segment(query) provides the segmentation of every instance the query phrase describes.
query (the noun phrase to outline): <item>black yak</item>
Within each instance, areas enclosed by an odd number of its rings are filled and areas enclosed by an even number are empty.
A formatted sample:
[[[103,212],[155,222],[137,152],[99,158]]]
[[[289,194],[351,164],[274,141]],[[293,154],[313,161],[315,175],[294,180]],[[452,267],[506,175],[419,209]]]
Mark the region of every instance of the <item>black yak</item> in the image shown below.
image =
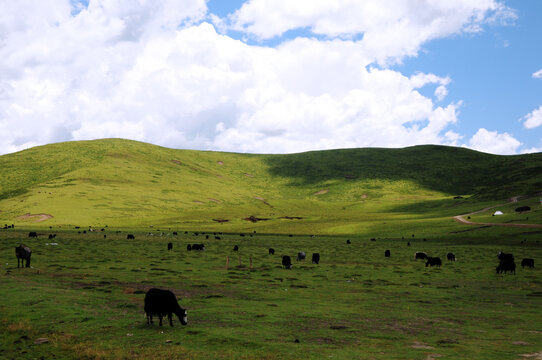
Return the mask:
[[[384,253],[385,257],[390,257],[391,255],[391,254],[390,250],[385,250],[385,255]]]
[[[304,252],[298,252],[298,254],[296,258],[297,261],[305,260],[306,256],[306,253]]]
[[[291,269],[292,267],[291,259],[290,256],[284,255],[282,258],[282,264],[283,268],[287,269]]]
[[[320,254],[318,253],[313,253],[312,256],[312,263],[315,264],[319,264],[320,256]]]
[[[153,324],[153,315],[159,317],[159,325],[162,326],[162,319],[167,315],[169,320],[170,326],[173,326],[172,318],[172,314],[178,315],[177,316],[182,325],[187,325],[187,311],[179,306],[177,299],[173,292],[167,290],[163,290],[155,288],[151,288],[147,292],[144,299],[144,308],[147,318],[147,324]]]
[[[269,248],[268,253],[271,255],[273,255],[275,252],[274,248]]]
[[[135,239],[135,236],[132,234],[128,234],[127,237],[127,239],[133,239],[131,240]]]
[[[173,245],[170,241],[167,246],[168,251],[169,250],[172,250],[173,246]]]
[[[233,249],[233,251],[238,251],[239,249],[238,245],[235,245]]]
[[[20,267],[30,267],[31,256],[32,250],[28,247],[26,245],[20,244],[19,246],[15,248],[15,253],[17,258],[18,264],[18,269],[20,263]],[[27,265],[23,266],[23,261],[26,260],[26,264]]]
[[[454,254],[450,252],[448,253],[447,254],[447,260],[452,261],[456,262],[454,261],[456,261],[455,254]]]
[[[425,265],[426,267],[431,266],[431,267],[434,266],[440,267],[442,264],[441,259],[438,257],[427,257],[427,261]]]
[[[526,266],[530,268],[534,268],[534,259],[530,258],[523,258],[521,264],[522,268],[526,267]]]
[[[514,261],[501,261],[499,265],[496,268],[496,272],[499,273],[504,273],[508,272],[516,274],[515,273],[516,265]]]
[[[428,257],[426,253],[422,252],[416,252],[415,255],[415,259],[427,259]]]
[[[501,262],[512,262],[514,261],[514,257],[513,254],[509,253],[498,252],[498,258],[500,261]]]

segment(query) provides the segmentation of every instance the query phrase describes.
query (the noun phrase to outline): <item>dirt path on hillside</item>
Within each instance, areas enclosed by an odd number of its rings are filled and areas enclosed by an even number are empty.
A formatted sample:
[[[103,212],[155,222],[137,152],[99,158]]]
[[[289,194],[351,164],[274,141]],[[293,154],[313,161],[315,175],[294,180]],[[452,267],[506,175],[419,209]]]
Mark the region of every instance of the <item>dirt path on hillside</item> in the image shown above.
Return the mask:
[[[464,218],[464,217],[484,212],[489,210],[495,208],[507,205],[514,203],[517,203],[520,196],[515,196],[509,199],[510,201],[506,203],[493,206],[489,207],[473,212],[467,214],[459,215],[453,217],[454,220],[460,223],[469,225],[486,226],[499,226],[512,227],[533,228],[542,228],[542,225],[538,224],[523,224],[501,223],[472,222]]]
[[[39,222],[40,222],[53,218],[53,216],[49,214],[33,214],[27,213],[23,215],[18,217],[17,219],[20,220],[29,220],[36,223]]]

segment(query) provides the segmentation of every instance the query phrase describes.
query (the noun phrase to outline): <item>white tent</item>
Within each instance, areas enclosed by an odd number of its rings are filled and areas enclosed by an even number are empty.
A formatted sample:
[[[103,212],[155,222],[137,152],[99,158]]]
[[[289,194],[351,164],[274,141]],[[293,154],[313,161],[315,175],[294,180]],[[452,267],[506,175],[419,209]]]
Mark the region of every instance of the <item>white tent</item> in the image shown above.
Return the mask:
[[[503,212],[501,211],[497,211],[493,214],[494,216],[499,215],[503,215]]]

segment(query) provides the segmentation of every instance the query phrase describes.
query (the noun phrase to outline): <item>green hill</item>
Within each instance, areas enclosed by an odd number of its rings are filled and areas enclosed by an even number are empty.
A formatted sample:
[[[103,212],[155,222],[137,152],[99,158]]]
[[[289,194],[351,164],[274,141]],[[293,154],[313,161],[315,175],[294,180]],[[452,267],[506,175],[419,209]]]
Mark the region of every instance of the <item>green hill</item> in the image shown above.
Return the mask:
[[[70,225],[145,228],[150,226],[231,231],[257,231],[281,233],[349,233],[372,232],[387,221],[407,222],[409,231],[423,226],[417,222],[430,218],[440,221],[449,220],[449,216],[499,202],[516,195],[535,195],[542,190],[542,154],[497,156],[460,148],[437,146],[418,146],[401,149],[352,149],[321,151],[284,155],[262,155],[170,149],[139,142],[117,139],[58,143],[34,148],[0,157],[0,222],[30,227],[66,226]],[[453,200],[453,195],[464,195],[467,200]],[[265,220],[254,222],[243,219],[251,217]]]

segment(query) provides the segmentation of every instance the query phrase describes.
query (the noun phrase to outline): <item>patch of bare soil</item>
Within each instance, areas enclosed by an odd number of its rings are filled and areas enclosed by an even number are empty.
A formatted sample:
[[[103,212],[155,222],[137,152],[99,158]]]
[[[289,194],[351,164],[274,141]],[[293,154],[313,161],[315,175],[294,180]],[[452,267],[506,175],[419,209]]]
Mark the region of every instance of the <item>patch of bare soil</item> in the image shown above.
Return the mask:
[[[178,165],[182,165],[182,162],[178,160],[172,160],[170,161]]]
[[[220,204],[221,202],[222,201],[212,198],[207,199],[212,202],[214,202]]]
[[[264,204],[269,206],[273,208],[273,206],[266,201],[263,197],[255,196],[254,198],[263,202]]]
[[[217,165],[221,165],[225,164],[221,161],[216,162],[219,164]]]
[[[40,222],[53,218],[53,216],[49,214],[33,214],[27,213],[23,215],[18,217],[17,219],[22,220],[28,220],[33,222],[36,223]]]
[[[205,204],[203,202],[196,200],[195,200],[192,202],[199,204]]]
[[[211,219],[216,222],[221,223],[229,222],[229,220],[227,219]]]
[[[329,189],[323,189],[319,191],[314,193],[314,195],[322,195],[328,193]]]
[[[535,360],[542,360],[542,351],[539,352],[530,354],[520,354],[519,356],[521,357],[530,359]]]
[[[265,221],[270,219],[266,218],[258,218],[254,216],[250,216],[250,217],[245,218],[242,220],[250,221],[254,223],[258,222],[259,221]]]
[[[245,176],[248,177],[254,177],[254,175],[248,173],[244,173]]]
[[[368,195],[364,194],[361,196],[361,199],[367,199],[368,197]]]
[[[433,347],[421,342],[416,341],[409,347],[416,349],[434,349],[434,347]]]

